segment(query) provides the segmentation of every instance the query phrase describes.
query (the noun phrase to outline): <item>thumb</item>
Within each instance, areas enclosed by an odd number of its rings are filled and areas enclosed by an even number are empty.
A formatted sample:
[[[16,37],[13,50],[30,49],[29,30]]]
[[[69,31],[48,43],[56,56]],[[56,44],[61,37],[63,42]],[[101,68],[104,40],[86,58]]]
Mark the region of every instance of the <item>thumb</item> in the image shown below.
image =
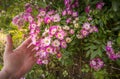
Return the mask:
[[[7,35],[6,40],[5,52],[8,53],[6,52],[11,52],[13,48],[13,44],[12,40],[11,35]]]

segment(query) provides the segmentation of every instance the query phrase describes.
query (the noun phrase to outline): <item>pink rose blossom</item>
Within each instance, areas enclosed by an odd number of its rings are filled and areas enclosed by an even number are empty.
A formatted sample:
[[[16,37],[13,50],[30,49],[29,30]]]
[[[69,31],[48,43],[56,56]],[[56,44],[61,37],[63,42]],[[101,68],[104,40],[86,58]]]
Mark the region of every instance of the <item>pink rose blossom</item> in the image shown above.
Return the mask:
[[[62,16],[65,16],[67,12],[66,11],[65,9],[62,13]]]
[[[69,43],[73,40],[69,37],[65,37],[67,38],[65,39],[67,43]]]
[[[94,32],[98,32],[98,28],[95,26],[91,27],[93,28]]]
[[[82,28],[86,30],[89,30],[90,28],[90,23],[86,22],[87,23],[84,23]]]
[[[49,37],[45,37],[43,40],[44,46],[49,46],[51,42],[51,38]]]
[[[48,24],[51,22],[51,18],[49,17],[45,17],[44,20],[45,23]]]
[[[66,21],[67,24],[71,22],[72,19],[70,18],[69,17]]]
[[[56,39],[56,40],[53,41],[52,44],[53,47],[59,47],[60,45],[60,41]]]
[[[88,14],[90,11],[90,6],[89,5],[85,8],[85,12]]]
[[[52,54],[53,52],[53,48],[50,46],[48,46],[45,48],[46,52],[47,52]]]
[[[40,14],[39,12],[38,16],[45,16],[46,15],[46,11],[44,10],[40,10]]]
[[[27,9],[25,10],[27,13],[31,13],[32,12],[32,8],[31,7],[27,7],[29,8],[25,8]]]
[[[60,43],[62,48],[67,48],[67,44],[65,40],[62,40]]]
[[[54,35],[56,34],[58,27],[56,26],[51,26],[49,29],[49,34]]]
[[[48,10],[47,14],[50,15],[50,16],[54,14],[56,12],[53,10],[49,11]]]
[[[60,14],[56,14],[52,17],[54,23],[55,22],[59,22],[61,19],[59,15]]]
[[[83,36],[86,37],[89,33],[87,30],[83,29],[80,31]]]
[[[100,10],[102,9],[102,7],[106,4],[103,2],[99,2],[96,4],[96,8]]]
[[[74,32],[74,29],[70,29],[69,33],[72,34],[74,34],[75,30]]]
[[[73,17],[77,17],[78,16],[78,12],[73,12],[72,15]]]
[[[70,15],[72,14],[72,11],[71,10],[67,10],[67,14]]]
[[[58,54],[57,52],[57,58],[61,58],[62,56],[63,55],[59,52]]]
[[[43,65],[44,64],[48,64],[48,60],[42,60]]]
[[[61,39],[59,40],[63,40],[65,35],[65,32],[64,31],[60,31],[56,33],[56,38]]]
[[[90,63],[91,68],[92,68],[97,71],[101,69],[104,65],[104,62],[99,58],[95,58],[91,60]]]
[[[41,65],[42,64],[42,60],[40,59],[38,59],[37,62],[37,64]]]
[[[48,54],[45,50],[45,48],[41,48],[40,51],[36,52],[38,53],[36,54],[40,56],[40,58],[45,58],[49,55]]]

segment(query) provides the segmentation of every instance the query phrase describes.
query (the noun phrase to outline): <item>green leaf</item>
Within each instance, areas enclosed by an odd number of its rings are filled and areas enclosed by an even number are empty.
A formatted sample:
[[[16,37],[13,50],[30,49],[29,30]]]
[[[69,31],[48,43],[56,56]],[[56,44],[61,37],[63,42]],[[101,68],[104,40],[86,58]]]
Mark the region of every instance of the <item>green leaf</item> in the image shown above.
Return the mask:
[[[120,37],[118,37],[117,40],[117,44],[120,45]]]
[[[114,0],[112,2],[112,7],[115,12],[118,11],[119,6],[119,2]]]
[[[91,55],[91,59],[95,58],[97,55],[97,53],[95,52],[91,52],[92,54]]]
[[[89,49],[86,53],[86,57],[89,57],[91,53],[91,51]]]
[[[96,51],[99,56],[102,57],[102,51],[99,47],[99,49],[96,50],[98,51]]]

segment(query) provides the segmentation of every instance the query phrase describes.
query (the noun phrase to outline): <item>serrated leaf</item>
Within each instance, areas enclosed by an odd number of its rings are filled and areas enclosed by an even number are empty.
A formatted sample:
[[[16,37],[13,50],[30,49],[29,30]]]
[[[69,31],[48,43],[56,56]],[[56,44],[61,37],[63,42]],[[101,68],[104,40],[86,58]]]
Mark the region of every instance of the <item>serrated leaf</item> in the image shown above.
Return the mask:
[[[91,59],[95,58],[97,55],[97,53],[95,52],[91,52]]]
[[[102,52],[100,48],[99,49],[98,48],[96,52],[101,58],[102,56]]]
[[[91,53],[90,49],[87,53],[86,51],[86,57],[89,57]]]

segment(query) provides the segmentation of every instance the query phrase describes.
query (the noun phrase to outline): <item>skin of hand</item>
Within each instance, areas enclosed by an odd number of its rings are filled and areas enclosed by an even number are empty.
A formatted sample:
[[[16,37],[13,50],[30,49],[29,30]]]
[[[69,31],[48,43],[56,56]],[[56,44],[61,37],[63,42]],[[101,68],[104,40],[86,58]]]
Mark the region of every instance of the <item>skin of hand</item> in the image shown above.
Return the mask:
[[[7,35],[7,38],[5,50],[3,58],[4,62],[4,66],[3,67],[2,72],[5,72],[9,78],[7,79],[18,79],[24,75],[31,70],[31,69],[36,62],[37,58],[36,56],[35,58],[35,53],[38,52],[34,49],[35,47],[36,46],[31,43],[32,41],[30,37],[23,42],[22,44],[15,49],[13,51],[13,46],[12,39],[10,35]]]

